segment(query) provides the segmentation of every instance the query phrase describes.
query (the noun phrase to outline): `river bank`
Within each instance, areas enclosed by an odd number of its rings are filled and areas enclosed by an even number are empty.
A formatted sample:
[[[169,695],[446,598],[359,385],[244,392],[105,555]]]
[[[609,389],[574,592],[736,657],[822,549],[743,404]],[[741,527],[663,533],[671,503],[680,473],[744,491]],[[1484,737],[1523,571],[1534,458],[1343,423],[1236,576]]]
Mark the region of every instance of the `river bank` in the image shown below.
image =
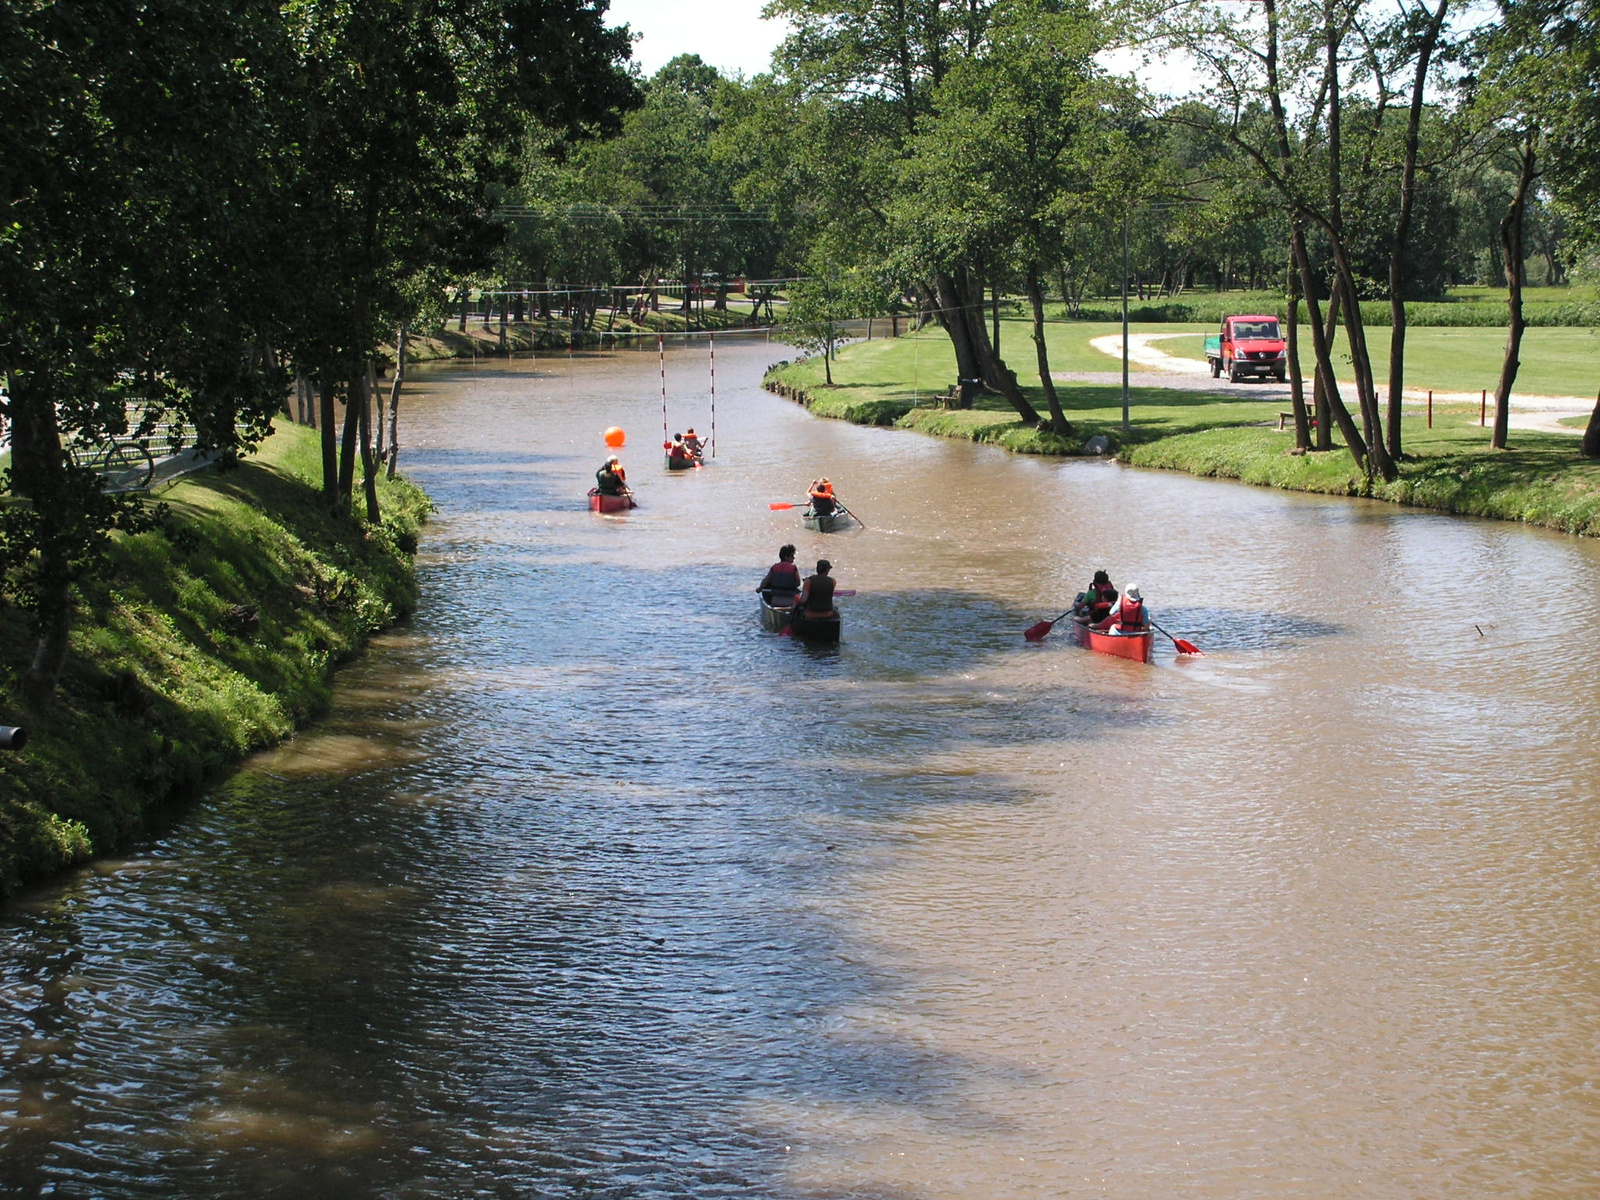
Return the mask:
[[[1056,390],[1074,433],[1066,438],[1024,424],[1001,396],[980,396],[971,410],[944,409],[939,398],[955,375],[947,336],[935,329],[893,340],[859,342],[843,349],[832,366],[835,386],[825,386],[820,359],[777,364],[763,384],[821,416],[991,444],[1024,454],[1076,455],[1097,435],[1123,463],[1312,493],[1360,496],[1458,514],[1517,521],[1588,536],[1600,536],[1600,462],[1581,459],[1570,431],[1515,429],[1509,451],[1491,451],[1478,404],[1442,403],[1408,407],[1402,427],[1406,456],[1395,482],[1368,481],[1337,438],[1334,452],[1297,456],[1281,415],[1290,405],[1277,391],[1254,385],[1218,390],[1205,381],[1136,378],[1130,390],[1130,428],[1122,428],[1121,389],[1104,374],[1110,360],[1091,346],[1098,327],[1047,326]],[[1048,412],[1037,374],[1022,375],[1023,393],[1039,412]],[[1006,346],[1019,364],[1026,325],[1008,322]]]
[[[0,609],[0,723],[23,724],[30,735],[24,752],[0,754],[0,891],[111,850],[139,833],[164,804],[186,797],[246,754],[284,739],[326,707],[333,668],[357,653],[371,634],[409,612],[416,599],[412,560],[429,503],[423,492],[402,479],[381,483],[384,522],[374,530],[329,518],[320,498],[320,454],[316,433],[282,420],[260,451],[231,473],[201,472],[156,489],[151,501],[166,505],[169,517],[158,530],[116,540],[109,577],[84,585],[67,668],[53,704],[31,712],[20,695],[18,664],[27,662],[32,640],[29,617],[12,606]]]

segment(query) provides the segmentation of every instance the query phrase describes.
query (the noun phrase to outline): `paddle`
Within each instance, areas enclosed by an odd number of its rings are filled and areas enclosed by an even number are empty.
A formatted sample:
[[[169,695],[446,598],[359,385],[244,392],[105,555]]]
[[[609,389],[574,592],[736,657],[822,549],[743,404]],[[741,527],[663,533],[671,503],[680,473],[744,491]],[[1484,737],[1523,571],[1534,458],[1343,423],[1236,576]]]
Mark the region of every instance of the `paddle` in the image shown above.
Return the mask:
[[[1071,614],[1073,610],[1070,609],[1053,620],[1039,622],[1025,631],[1023,635],[1030,642],[1041,640],[1050,633],[1054,625]]]
[[[867,528],[864,522],[850,510],[841,503],[836,502],[836,508],[855,521],[863,529]]]
[[[786,510],[798,507],[806,507],[809,502],[796,502],[792,503],[786,502],[773,502],[769,504],[769,509],[775,511]]]
[[[1151,621],[1151,626],[1171,640],[1179,654],[1199,656],[1205,656],[1205,653],[1192,643],[1185,639],[1175,638],[1163,628]]]

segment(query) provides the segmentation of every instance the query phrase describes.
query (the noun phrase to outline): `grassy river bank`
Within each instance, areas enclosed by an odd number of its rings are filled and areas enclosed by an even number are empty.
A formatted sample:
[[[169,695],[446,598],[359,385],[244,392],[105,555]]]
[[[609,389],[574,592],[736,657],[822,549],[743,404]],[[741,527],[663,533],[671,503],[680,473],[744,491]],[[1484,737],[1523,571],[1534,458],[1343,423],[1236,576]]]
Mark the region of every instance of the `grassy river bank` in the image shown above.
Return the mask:
[[[1490,451],[1478,403],[1435,403],[1430,429],[1425,408],[1408,404],[1402,428],[1406,457],[1395,482],[1367,481],[1336,435],[1334,453],[1293,456],[1293,434],[1278,427],[1288,401],[1260,398],[1249,384],[1218,390],[1203,387],[1132,387],[1130,430],[1122,429],[1121,384],[1108,381],[1120,364],[1090,345],[1091,338],[1120,333],[1120,325],[1057,321],[1045,326],[1053,377],[1074,434],[1068,439],[1024,425],[1001,396],[980,396],[970,410],[945,409],[939,399],[956,376],[949,338],[939,330],[856,343],[842,349],[831,367],[835,386],[826,387],[820,358],[780,364],[766,377],[769,389],[797,400],[820,416],[995,444],[1019,453],[1073,455],[1095,434],[1106,436],[1118,458],[1129,465],[1182,471],[1292,490],[1372,498],[1455,513],[1519,521],[1588,536],[1600,536],[1600,462],[1577,458],[1577,438],[1566,433],[1513,428],[1508,451]],[[1542,334],[1553,349],[1527,391],[1594,383],[1593,330],[1529,330],[1524,359],[1535,361]],[[1421,355],[1422,363],[1441,378],[1419,375],[1414,385],[1464,391],[1479,386],[1458,364],[1484,357],[1460,354],[1461,338],[1504,342],[1503,330],[1413,330],[1413,339],[1431,348],[1430,337],[1448,337],[1452,353]],[[1047,413],[1026,321],[1003,321],[1002,348],[1036,410]],[[1185,325],[1133,324],[1131,333],[1183,334]]]
[[[29,618],[13,607],[0,607],[0,723],[25,725],[30,737],[22,753],[0,753],[0,892],[119,846],[140,832],[162,804],[184,798],[252,751],[280,741],[326,708],[333,668],[359,651],[369,635],[407,613],[415,603],[413,557],[430,502],[403,478],[380,485],[384,517],[380,528],[359,527],[330,518],[320,498],[320,455],[316,432],[282,421],[259,453],[226,475],[210,470],[157,487],[151,501],[168,507],[163,528],[114,541],[112,571],[82,588],[68,664],[59,693],[50,707],[30,712],[18,686],[33,643]]]

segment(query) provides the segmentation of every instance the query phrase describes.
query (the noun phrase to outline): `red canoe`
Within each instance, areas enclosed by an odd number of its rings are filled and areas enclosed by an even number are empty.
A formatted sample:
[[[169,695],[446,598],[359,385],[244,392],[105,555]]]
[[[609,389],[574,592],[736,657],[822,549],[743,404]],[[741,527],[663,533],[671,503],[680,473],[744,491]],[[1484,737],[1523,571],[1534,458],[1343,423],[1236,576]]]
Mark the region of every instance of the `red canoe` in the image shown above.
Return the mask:
[[[1102,653],[1146,663],[1150,660],[1154,631],[1150,630],[1132,634],[1093,630],[1073,619],[1070,624],[1074,640],[1081,646]]]
[[[637,507],[636,503],[630,495],[603,495],[596,489],[590,489],[588,495],[590,511],[602,513],[611,513],[622,512]]]

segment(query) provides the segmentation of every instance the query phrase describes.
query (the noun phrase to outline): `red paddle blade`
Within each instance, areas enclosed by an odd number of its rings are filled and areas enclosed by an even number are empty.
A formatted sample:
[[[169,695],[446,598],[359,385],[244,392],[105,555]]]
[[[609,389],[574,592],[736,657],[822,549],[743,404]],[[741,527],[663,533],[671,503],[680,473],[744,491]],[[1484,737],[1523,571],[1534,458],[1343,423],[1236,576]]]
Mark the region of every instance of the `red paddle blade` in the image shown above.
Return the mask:
[[[800,507],[801,505],[797,503],[773,502],[769,504],[769,509],[774,511],[791,509],[795,507]]]
[[[1041,621],[1023,632],[1024,638],[1029,641],[1038,641],[1047,636],[1053,627],[1054,621]]]
[[[1179,638],[1174,638],[1174,645],[1178,653],[1188,655],[1201,656],[1205,656],[1205,653],[1192,643],[1185,639]]]

